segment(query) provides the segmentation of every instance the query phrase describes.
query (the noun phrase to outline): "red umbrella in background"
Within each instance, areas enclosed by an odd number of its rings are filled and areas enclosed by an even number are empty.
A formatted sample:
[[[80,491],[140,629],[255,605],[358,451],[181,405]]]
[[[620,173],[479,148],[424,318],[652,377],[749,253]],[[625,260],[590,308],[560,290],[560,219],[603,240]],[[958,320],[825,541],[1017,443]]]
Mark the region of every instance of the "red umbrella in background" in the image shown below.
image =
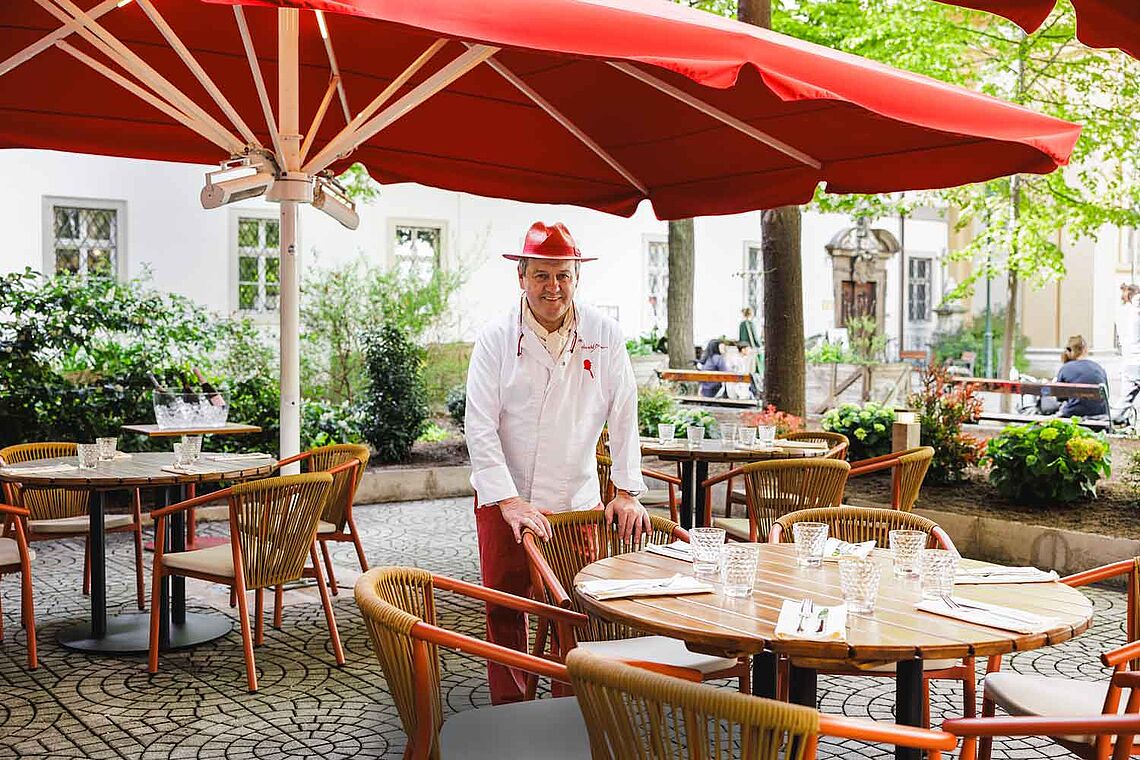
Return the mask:
[[[628,216],[646,199],[661,219],[727,213],[807,202],[821,181],[833,192],[880,192],[952,186],[1019,172],[1048,173],[1067,161],[1080,127],[963,89],[662,0],[244,0],[5,0],[0,5],[0,147],[40,148],[195,163],[231,162],[229,171],[208,178],[201,199],[208,208],[260,193],[281,204],[282,456],[298,448],[297,277],[293,247],[298,204],[311,203],[352,227],[355,211],[325,176],[360,160],[380,183],[407,182],[524,201],[574,204]]]
[[[1096,48],[1117,48],[1140,60],[1140,0],[1071,0],[1077,19],[1077,38],[1085,45]],[[961,7],[984,11],[1005,17],[1019,26],[1028,34],[1038,29],[1055,7],[1057,0],[939,0],[945,3]]]

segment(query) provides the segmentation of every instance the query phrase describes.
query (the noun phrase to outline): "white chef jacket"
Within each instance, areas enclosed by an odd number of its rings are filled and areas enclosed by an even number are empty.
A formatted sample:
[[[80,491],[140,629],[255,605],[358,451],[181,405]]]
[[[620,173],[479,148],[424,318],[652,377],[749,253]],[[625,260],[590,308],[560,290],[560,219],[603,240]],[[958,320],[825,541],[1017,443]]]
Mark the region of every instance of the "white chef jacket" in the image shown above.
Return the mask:
[[[640,447],[637,424],[637,388],[619,325],[591,306],[575,304],[577,323],[559,360],[555,360],[528,326],[520,324],[519,303],[506,315],[488,324],[477,337],[468,370],[465,431],[472,467],[471,481],[481,505],[519,496],[540,508],[556,512],[595,508],[600,500],[595,448],[602,429],[607,423],[613,465],[611,479],[617,488],[637,492],[647,488],[641,476]]]

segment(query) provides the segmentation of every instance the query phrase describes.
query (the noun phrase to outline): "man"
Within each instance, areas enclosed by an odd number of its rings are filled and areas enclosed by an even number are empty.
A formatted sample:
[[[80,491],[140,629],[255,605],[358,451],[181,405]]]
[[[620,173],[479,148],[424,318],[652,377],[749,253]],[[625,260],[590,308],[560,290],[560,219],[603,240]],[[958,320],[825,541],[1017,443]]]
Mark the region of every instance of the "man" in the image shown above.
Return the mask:
[[[503,255],[517,263],[518,281],[523,293],[517,305],[507,314],[491,322],[476,339],[468,373],[465,430],[471,461],[483,585],[521,596],[530,596],[530,575],[520,541],[523,528],[529,528],[546,541],[552,536],[546,513],[601,508],[594,448],[604,426],[608,424],[616,497],[603,507],[623,537],[650,529],[648,513],[635,497],[646,488],[641,476],[636,384],[619,325],[596,309],[573,302],[580,266],[585,260],[563,223],[547,226],[539,221],[529,228],[522,252]],[[527,631],[523,614],[488,604],[488,638],[492,642],[520,650],[527,648]],[[488,672],[492,703],[499,704],[523,699],[523,681],[507,668],[489,663]]]

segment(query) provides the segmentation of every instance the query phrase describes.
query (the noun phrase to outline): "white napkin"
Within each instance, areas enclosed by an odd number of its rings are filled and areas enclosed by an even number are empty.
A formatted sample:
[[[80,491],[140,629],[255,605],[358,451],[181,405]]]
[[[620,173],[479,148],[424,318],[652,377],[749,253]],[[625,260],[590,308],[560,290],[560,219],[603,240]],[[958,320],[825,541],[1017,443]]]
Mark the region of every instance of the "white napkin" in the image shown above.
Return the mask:
[[[1005,567],[991,566],[961,570],[956,576],[954,584],[969,584],[973,585],[992,584],[1053,582],[1060,578],[1056,571],[1044,571],[1034,567]]]
[[[611,579],[588,581],[578,584],[578,590],[596,599],[601,600],[648,596],[662,596],[712,592],[716,589],[711,585],[690,576],[677,574],[669,578],[634,579]]]
[[[823,641],[846,641],[846,606],[842,604],[831,606],[814,605],[812,610],[803,620],[803,626],[800,625],[803,602],[798,600],[785,600],[782,605],[774,635],[778,639],[799,639]],[[824,629],[819,630],[821,621]]]
[[[778,448],[813,450],[820,450],[825,451],[829,448],[826,442],[822,441],[783,439],[776,439],[774,445]]]
[[[32,466],[9,466],[0,468],[6,475],[31,475],[46,474],[71,471],[78,469],[75,465],[64,463],[59,464]]]
[[[241,461],[253,459],[263,459],[272,458],[271,454],[256,452],[250,453],[211,453],[202,455],[204,458],[220,462],[237,461]]]
[[[185,465],[181,466],[177,465],[162,466],[161,471],[178,474],[196,474],[202,471],[194,467],[194,465]]]
[[[684,561],[692,561],[692,556],[690,543],[679,540],[677,540],[669,544],[650,544],[646,546],[646,551],[668,557]]]
[[[843,541],[830,536],[825,542],[823,554],[823,561],[837,561],[841,558],[851,557],[866,558],[876,546],[876,540],[871,540],[855,544]]]
[[[961,608],[954,608],[941,599],[929,599],[921,601],[916,608],[923,611],[985,626],[1027,634],[1042,632],[1055,624],[1054,620],[1020,610],[982,602],[954,598]]]

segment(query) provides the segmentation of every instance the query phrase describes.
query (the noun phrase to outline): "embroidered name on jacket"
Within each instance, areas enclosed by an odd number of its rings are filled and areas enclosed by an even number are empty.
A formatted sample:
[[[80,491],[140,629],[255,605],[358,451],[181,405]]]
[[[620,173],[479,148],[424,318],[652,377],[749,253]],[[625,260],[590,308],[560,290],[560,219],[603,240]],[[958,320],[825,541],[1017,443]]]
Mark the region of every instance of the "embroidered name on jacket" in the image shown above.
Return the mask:
[[[587,343],[583,342],[578,346],[582,350],[590,351],[593,350],[603,350],[608,349],[608,346],[597,343]]]

